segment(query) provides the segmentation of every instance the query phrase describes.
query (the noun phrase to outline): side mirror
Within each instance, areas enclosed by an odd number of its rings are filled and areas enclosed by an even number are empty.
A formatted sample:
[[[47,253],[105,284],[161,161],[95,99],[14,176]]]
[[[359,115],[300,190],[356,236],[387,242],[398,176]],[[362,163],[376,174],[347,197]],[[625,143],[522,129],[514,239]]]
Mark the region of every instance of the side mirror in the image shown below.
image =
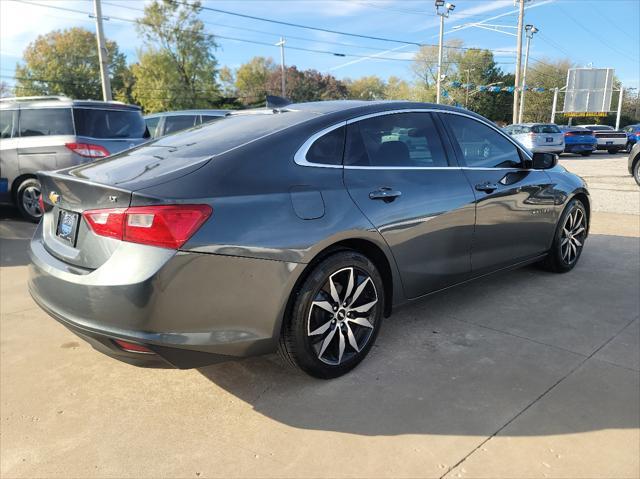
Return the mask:
[[[546,153],[538,152],[533,154],[532,167],[534,169],[550,169],[556,166],[558,162],[558,155],[553,153]]]

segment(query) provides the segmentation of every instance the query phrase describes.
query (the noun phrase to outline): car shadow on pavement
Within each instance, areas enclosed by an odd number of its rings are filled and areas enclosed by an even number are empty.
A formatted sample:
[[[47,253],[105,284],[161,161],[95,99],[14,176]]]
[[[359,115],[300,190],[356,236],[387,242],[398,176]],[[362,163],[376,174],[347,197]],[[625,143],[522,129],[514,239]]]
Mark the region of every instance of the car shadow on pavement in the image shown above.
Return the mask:
[[[23,266],[29,264],[29,257],[28,252],[29,242],[37,226],[34,224],[23,219],[20,215],[17,209],[7,206],[0,206],[0,267]]]
[[[206,378],[252,406],[254,410],[274,420],[298,428],[368,435],[430,434],[449,435],[492,435],[553,388],[562,401],[550,407],[552,420],[535,421],[514,433],[521,435],[546,435],[615,428],[638,428],[639,424],[637,367],[623,367],[597,359],[597,351],[610,343],[639,316],[639,239],[592,235],[579,265],[567,275],[550,274],[534,266],[502,273],[439,293],[396,311],[385,323],[374,348],[362,364],[341,379],[322,381],[290,369],[276,354],[215,365],[199,369]],[[566,390],[553,387],[561,382]],[[570,380],[585,375],[584,381]]]

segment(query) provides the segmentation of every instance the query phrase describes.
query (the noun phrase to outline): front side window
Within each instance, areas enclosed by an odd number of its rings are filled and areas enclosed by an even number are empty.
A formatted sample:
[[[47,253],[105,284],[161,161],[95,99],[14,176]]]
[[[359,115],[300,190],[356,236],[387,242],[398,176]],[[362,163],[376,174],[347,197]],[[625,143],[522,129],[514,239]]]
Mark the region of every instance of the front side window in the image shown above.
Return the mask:
[[[19,129],[21,137],[60,135],[73,135],[74,133],[70,108],[43,108],[41,109],[25,109],[20,111]]]
[[[177,115],[175,116],[169,116],[165,117],[164,129],[163,134],[168,134],[180,131],[194,126],[196,122],[196,115]]]
[[[348,125],[345,155],[345,165],[377,167],[448,167],[448,162],[440,138],[431,114],[426,113],[400,113],[378,116],[353,123]]]
[[[222,118],[224,118],[224,116],[204,115],[202,115],[201,117],[201,121],[204,125],[204,123],[208,123],[214,121],[219,120]]]
[[[493,129],[477,120],[456,114],[444,114],[444,118],[448,123],[453,135],[459,146],[464,161],[467,167],[491,168],[496,167],[501,168],[521,167],[521,161],[519,152],[513,143]]]
[[[136,110],[117,110],[85,108],[74,108],[74,119],[77,135],[95,138],[108,139],[131,138],[143,138],[148,136],[144,120],[140,112]]]
[[[335,129],[319,138],[311,145],[306,155],[306,160],[311,163],[330,165],[338,165],[342,164],[342,160],[344,147],[345,127]]]
[[[13,121],[15,110],[0,110],[0,139],[7,139],[12,137],[13,127]]]

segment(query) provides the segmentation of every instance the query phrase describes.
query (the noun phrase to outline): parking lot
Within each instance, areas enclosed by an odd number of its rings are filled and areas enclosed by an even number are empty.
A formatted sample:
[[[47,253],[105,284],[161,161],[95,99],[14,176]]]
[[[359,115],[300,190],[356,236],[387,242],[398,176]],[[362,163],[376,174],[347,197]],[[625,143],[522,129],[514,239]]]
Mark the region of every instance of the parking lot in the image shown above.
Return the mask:
[[[584,177],[591,191],[593,215],[591,234],[578,266],[566,275],[554,275],[532,266],[491,277],[438,294],[396,312],[385,325],[367,361],[351,373],[337,380],[321,381],[287,369],[275,355],[216,365],[194,370],[139,369],[102,356],[40,310],[27,293],[27,244],[35,226],[20,220],[12,209],[0,209],[0,405],[1,477],[63,477],[475,477],[640,477],[640,190],[626,169],[626,156],[594,153],[591,157],[563,156],[560,164]]]

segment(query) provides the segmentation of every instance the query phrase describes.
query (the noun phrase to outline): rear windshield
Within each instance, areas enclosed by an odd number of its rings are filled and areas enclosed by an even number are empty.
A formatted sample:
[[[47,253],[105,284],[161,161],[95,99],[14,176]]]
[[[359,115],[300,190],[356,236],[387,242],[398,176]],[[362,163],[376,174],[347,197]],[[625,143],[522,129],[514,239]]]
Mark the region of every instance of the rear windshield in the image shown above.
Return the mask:
[[[561,133],[560,129],[555,125],[536,125],[531,127],[531,131],[534,133]]]
[[[143,117],[139,111],[78,108],[74,108],[74,119],[77,135],[95,138],[111,139],[124,138],[144,138],[149,137]]]

